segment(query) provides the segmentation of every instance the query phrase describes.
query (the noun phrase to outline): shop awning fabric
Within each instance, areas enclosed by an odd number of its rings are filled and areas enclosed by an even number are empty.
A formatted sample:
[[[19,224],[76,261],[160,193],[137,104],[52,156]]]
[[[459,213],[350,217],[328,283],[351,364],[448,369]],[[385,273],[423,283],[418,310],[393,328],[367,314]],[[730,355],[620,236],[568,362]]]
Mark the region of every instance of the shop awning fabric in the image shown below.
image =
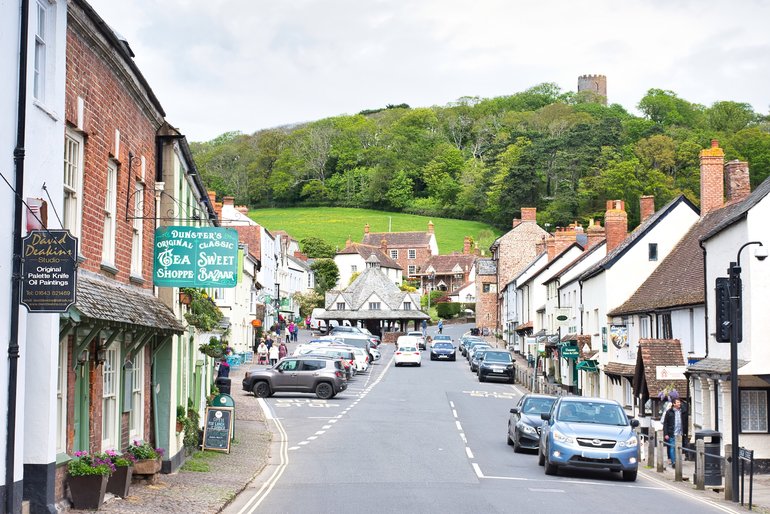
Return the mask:
[[[597,363],[593,360],[585,360],[577,363],[576,369],[588,372],[598,372]]]

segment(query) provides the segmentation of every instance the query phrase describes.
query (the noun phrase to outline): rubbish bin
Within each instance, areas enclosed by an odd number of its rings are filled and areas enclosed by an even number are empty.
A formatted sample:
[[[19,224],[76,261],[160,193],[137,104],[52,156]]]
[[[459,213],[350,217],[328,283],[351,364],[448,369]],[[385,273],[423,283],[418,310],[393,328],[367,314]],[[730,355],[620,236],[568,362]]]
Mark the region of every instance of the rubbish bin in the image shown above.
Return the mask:
[[[220,393],[227,394],[229,395],[231,391],[231,379],[228,377],[220,377],[216,379],[215,383]]]
[[[721,445],[722,435],[720,432],[712,430],[695,431],[695,439],[696,443],[700,439],[704,441],[705,456],[704,485],[709,485],[713,486],[722,484],[721,462]]]

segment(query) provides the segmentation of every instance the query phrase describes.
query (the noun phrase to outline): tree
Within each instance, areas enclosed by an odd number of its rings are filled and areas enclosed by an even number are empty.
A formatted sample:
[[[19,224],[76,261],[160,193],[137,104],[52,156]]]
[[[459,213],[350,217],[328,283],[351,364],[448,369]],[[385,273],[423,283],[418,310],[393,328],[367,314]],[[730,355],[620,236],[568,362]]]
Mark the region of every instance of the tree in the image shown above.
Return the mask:
[[[660,89],[650,89],[638,104],[638,108],[650,119],[655,122],[664,125],[678,125],[693,128],[697,125],[702,115],[703,107],[699,105],[688,102],[678,97],[674,92]]]
[[[711,107],[706,110],[706,116],[710,128],[716,131],[723,132],[737,132],[745,128],[758,118],[754,112],[751,105],[747,103],[741,103],[729,101],[723,101],[721,102],[715,102]]]
[[[336,253],[336,249],[329,243],[317,237],[310,237],[300,240],[300,245],[304,254],[313,259],[320,258],[333,259]]]
[[[323,303],[324,297],[315,290],[311,290],[304,292],[295,292],[292,296],[299,306],[300,316],[304,317],[309,316],[314,308],[323,307]]]
[[[314,272],[316,285],[315,290],[318,294],[324,295],[329,290],[333,289],[336,285],[339,279],[339,270],[333,259],[328,258],[316,259],[311,266],[311,270]]]

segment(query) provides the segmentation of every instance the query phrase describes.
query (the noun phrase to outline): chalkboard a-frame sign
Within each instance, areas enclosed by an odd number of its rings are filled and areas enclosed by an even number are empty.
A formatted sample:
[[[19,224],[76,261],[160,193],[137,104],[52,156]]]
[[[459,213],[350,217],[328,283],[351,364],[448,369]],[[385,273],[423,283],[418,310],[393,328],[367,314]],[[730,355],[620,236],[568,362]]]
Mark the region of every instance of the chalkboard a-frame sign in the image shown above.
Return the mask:
[[[221,451],[229,453],[232,433],[232,426],[233,408],[225,407],[207,407],[204,427],[203,448],[216,451]]]

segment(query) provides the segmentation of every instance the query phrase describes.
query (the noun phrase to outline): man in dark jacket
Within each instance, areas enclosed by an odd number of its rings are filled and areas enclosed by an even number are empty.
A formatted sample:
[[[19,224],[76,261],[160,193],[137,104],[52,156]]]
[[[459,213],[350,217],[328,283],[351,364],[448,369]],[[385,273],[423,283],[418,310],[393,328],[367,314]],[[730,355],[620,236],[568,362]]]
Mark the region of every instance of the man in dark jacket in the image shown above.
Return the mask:
[[[663,427],[664,439],[670,446],[668,447],[670,460],[673,467],[675,461],[675,443],[677,435],[682,435],[683,445],[688,439],[688,414],[686,408],[684,408],[680,399],[677,398],[673,400],[671,408],[664,414]]]

